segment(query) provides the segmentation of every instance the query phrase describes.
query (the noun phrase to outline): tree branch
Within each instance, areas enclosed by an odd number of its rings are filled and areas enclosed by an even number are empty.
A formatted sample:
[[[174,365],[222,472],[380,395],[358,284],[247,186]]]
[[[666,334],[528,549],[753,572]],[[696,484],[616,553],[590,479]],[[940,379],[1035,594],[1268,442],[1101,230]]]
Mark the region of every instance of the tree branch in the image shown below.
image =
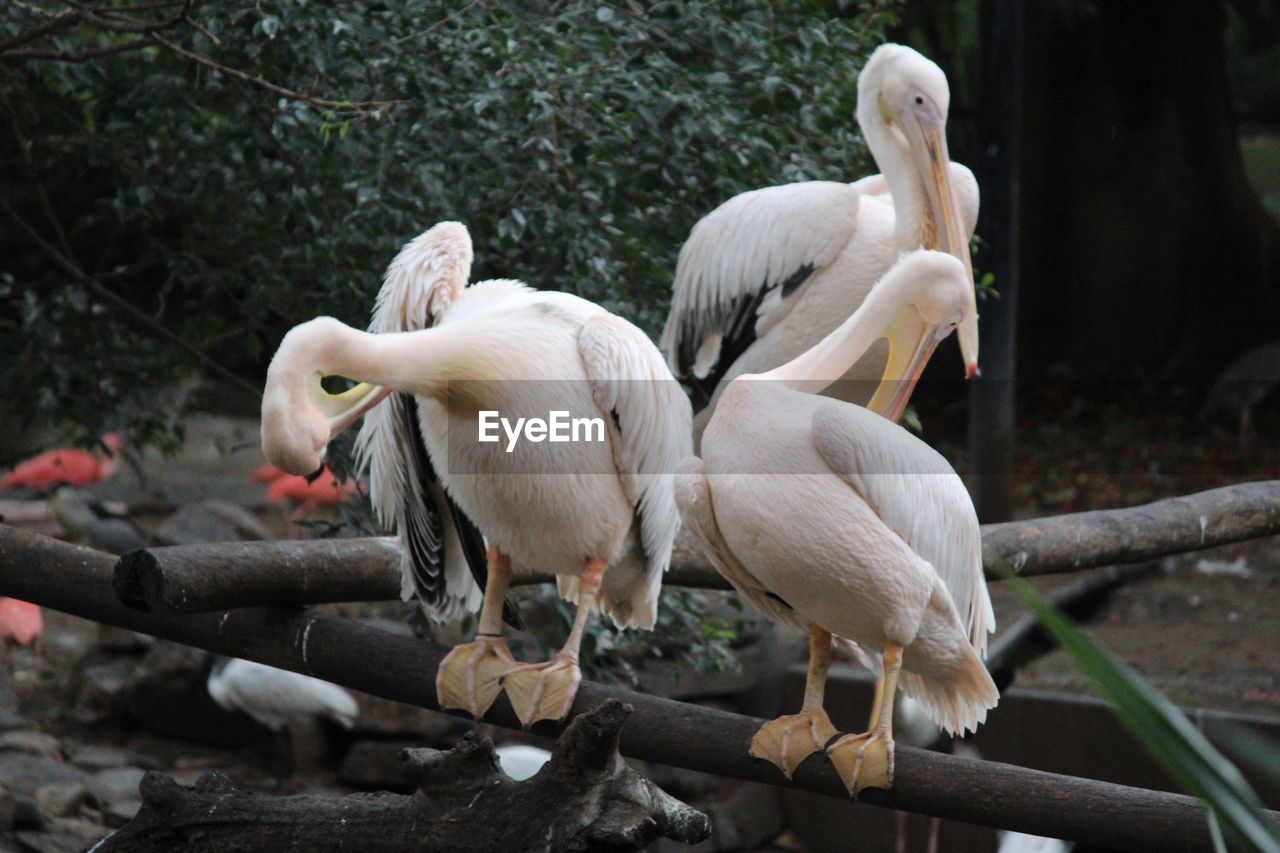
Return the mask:
[[[433,679],[448,649],[341,619],[267,607],[190,616],[146,615],[117,602],[112,589],[112,557],[0,524],[0,593],[86,618],[320,677],[353,689],[430,709],[438,709]],[[1129,850],[1212,851],[1205,806],[1189,797],[1036,771],[988,761],[976,761],[899,746],[897,750],[894,789],[863,791],[862,802],[978,824]],[[774,766],[749,757],[748,744],[763,720],[583,681],[573,708],[575,714],[614,698],[636,709],[622,733],[621,752],[634,758],[775,785],[789,785],[848,802],[846,790],[828,761],[808,761],[788,784]],[[520,726],[509,703],[500,696],[485,721],[512,729]],[[534,730],[551,736],[558,727],[542,723]],[[1280,825],[1280,813],[1266,812],[1266,817]]]
[[[188,16],[193,0],[176,0],[169,2],[120,7],[90,7],[72,3],[72,9],[59,13],[51,13],[39,7],[16,0],[9,0],[17,7],[30,13],[50,18],[45,23],[0,42],[0,57],[16,59],[49,59],[71,61],[79,61],[142,46],[149,43],[145,38],[80,53],[51,50],[17,51],[22,45],[82,23],[106,32],[146,35],[176,26]],[[175,15],[155,22],[141,21],[122,17],[124,13],[154,11],[175,7],[181,7]]]
[[[107,56],[140,48],[152,43],[147,37],[140,38],[78,52],[62,51],[49,49],[3,50],[3,58],[18,59],[57,61],[61,62],[80,63]]]
[[[156,43],[183,57],[242,81],[246,82],[291,99],[299,100],[317,107],[338,111],[358,117],[366,117],[376,112],[385,112],[396,106],[407,103],[403,100],[384,100],[340,101],[316,97],[285,87],[218,62],[202,54],[188,50],[165,37],[158,34],[152,34],[151,39]]]
[[[707,838],[711,827],[706,816],[670,797],[622,761],[617,752],[619,735],[632,709],[612,699],[575,719],[558,742],[548,763],[535,777],[517,783],[501,771],[492,742],[472,731],[452,750],[406,749],[400,755],[405,776],[419,788],[416,797],[385,793],[346,796],[305,795],[277,797],[242,792],[216,770],[202,777],[193,788],[182,788],[160,773],[148,773],[140,785],[144,805],[136,817],[100,845],[102,853],[167,850],[219,853],[227,849],[298,850],[354,849],[374,853],[407,851],[643,849],[662,836],[693,845]]]
[[[151,548],[124,555],[115,572],[123,600],[140,609],[161,613],[191,613],[267,604],[285,606],[359,600],[396,600],[400,594],[400,549],[394,537],[229,543]],[[1022,576],[1072,572],[1103,566],[1148,561],[1166,556],[1280,533],[1280,481],[1265,481],[1222,488],[1124,509],[1089,512],[984,526],[984,562],[991,580],[1003,579],[1002,566]],[[691,543],[687,535],[680,536],[665,585],[730,590],[728,584]],[[513,578],[514,584],[549,582],[551,577],[525,574]]]
[[[65,12],[32,29],[18,34],[0,42],[0,56],[9,56],[11,50],[47,35],[55,33],[71,26],[79,21],[79,15],[75,12]]]
[[[230,382],[236,387],[257,399],[261,397],[262,389],[232,372],[193,346],[183,338],[105,286],[96,278],[85,273],[75,262],[46,240],[9,205],[6,199],[0,198],[0,208],[45,254],[56,266],[91,292],[112,305],[128,318],[154,335],[168,341],[193,357],[203,366]]]
[[[73,3],[73,9],[59,14],[42,24],[0,43],[0,58],[8,59],[82,62],[150,45],[162,47],[184,58],[234,78],[290,99],[298,100],[322,110],[332,110],[345,116],[360,118],[386,112],[407,102],[398,99],[349,101],[317,97],[286,87],[219,62],[201,53],[185,48],[162,33],[185,22],[218,44],[217,39],[189,16],[193,0],[184,0],[180,3],[141,4],[129,7],[92,7]],[[108,33],[140,35],[137,39],[80,51],[50,49],[20,49],[24,45],[78,24],[84,24]],[[121,14],[127,11],[152,11],[171,8],[176,5],[181,7],[171,16],[151,23]],[[48,17],[47,11],[18,0],[9,0],[27,11]]]

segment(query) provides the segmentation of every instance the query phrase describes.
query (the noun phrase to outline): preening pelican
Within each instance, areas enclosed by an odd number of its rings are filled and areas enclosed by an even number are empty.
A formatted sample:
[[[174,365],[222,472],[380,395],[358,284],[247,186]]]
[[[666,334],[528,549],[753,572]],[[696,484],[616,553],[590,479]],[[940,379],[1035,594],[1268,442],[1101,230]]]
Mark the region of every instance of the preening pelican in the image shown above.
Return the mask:
[[[980,658],[995,620],[982,572],[980,531],[974,507],[960,479],[941,456],[895,423],[861,406],[816,396],[862,357],[875,340],[910,320],[919,333],[909,359],[926,361],[936,343],[972,318],[972,278],[964,263],[947,254],[918,249],[888,271],[852,316],[801,356],[768,372],[741,375],[727,385],[702,439],[701,458],[686,459],[677,477],[676,495],[681,514],[700,546],[745,598],[765,612],[810,634],[810,667],[802,712],[766,724],[752,741],[751,754],[774,762],[787,775],[836,733],[822,706],[833,635],[855,644],[864,652],[882,652],[883,670],[869,732],[840,738],[826,750],[851,791],[891,785],[893,764],[892,711],[898,682],[942,728],[955,733],[976,727],[998,700],[998,691]],[[911,383],[890,382],[898,413]]]
[[[375,334],[358,331],[332,318],[316,318],[289,331],[272,361],[263,400],[262,439],[267,460],[291,473],[316,471],[331,437],[390,394],[410,395],[417,404],[416,426],[443,491],[487,539],[487,577],[476,640],[453,649],[436,675],[440,704],[482,716],[504,686],[523,724],[566,716],[581,678],[577,657],[587,616],[596,607],[623,627],[653,627],[661,579],[680,523],[671,490],[676,463],[690,452],[691,409],[656,348],[635,326],[589,302],[566,293],[536,291],[514,280],[450,284],[452,302],[429,329]],[[502,637],[502,606],[512,569],[555,572],[561,595],[578,604],[575,621],[563,649],[547,664],[516,664]],[[445,222],[407,246],[393,266],[457,277],[465,272],[472,252],[464,226]],[[529,426],[517,448],[503,434],[495,441],[479,441],[481,412],[509,419],[543,417],[559,412],[599,421],[598,440],[561,441]],[[430,576],[443,610],[471,600],[466,575],[446,569]],[[327,394],[320,382],[325,375],[340,375],[361,383],[341,394]],[[460,577],[463,591],[449,588]]]
[[[962,260],[972,279],[968,246],[978,217],[978,187],[970,170],[949,160],[945,133],[950,94],[946,78],[937,65],[910,48],[886,43],[872,54],[858,78],[857,120],[881,173],[850,184],[816,181],[769,187],[737,195],[701,219],[694,227],[679,256],[670,311],[661,341],[673,372],[689,389],[696,409],[695,436],[700,437],[723,386],[735,376],[772,369],[809,349],[851,314],[901,253],[920,247],[945,250]],[[976,370],[978,349],[975,304],[970,286],[969,314],[957,334],[969,371]],[[844,378],[871,382],[885,372],[886,354],[878,347]],[[899,378],[906,368],[898,330],[889,332],[888,374]],[[855,402],[866,402],[856,386],[845,386],[840,395]],[[881,411],[883,399],[870,405]]]

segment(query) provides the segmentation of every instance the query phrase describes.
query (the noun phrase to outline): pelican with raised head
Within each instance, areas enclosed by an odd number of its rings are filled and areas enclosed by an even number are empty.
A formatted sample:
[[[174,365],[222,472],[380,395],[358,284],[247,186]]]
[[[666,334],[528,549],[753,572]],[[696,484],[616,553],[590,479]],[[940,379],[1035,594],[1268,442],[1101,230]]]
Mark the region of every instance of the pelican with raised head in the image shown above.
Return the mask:
[[[297,326],[286,335],[270,366],[263,400],[262,445],[268,460],[292,474],[317,470],[331,437],[391,394],[397,406],[378,423],[391,434],[394,448],[361,446],[372,461],[379,513],[395,522],[409,547],[408,569],[424,603],[445,617],[474,605],[470,576],[448,565],[448,536],[465,537],[454,514],[454,534],[444,529],[439,514],[401,503],[439,497],[487,540],[484,588],[476,641],[456,647],[441,664],[436,681],[440,704],[482,716],[504,686],[523,724],[567,715],[581,678],[577,655],[588,615],[597,608],[623,627],[652,628],[663,573],[680,523],[672,494],[675,465],[689,452],[690,408],[655,346],[635,326],[591,303],[567,293],[538,291],[513,280],[492,280],[465,287],[472,253],[469,235],[459,223],[441,223],[405,247],[390,269],[378,311],[401,312],[404,296],[441,305],[429,328],[368,334],[325,316]],[[513,570],[554,572],[561,595],[577,604],[576,618],[562,650],[545,664],[518,664],[502,636],[503,601]],[[486,418],[524,425],[524,442],[485,430]],[[360,383],[339,395],[326,392],[321,380],[335,374]],[[556,414],[594,424],[555,436]],[[400,274],[429,279],[400,289]]]
[[[861,358],[875,340],[906,324],[922,330],[910,360],[926,361],[935,344],[972,319],[972,279],[964,264],[949,254],[918,249],[887,272],[851,317],[799,357],[767,372],[739,376],[728,384],[702,438],[701,458],[686,458],[677,477],[676,495],[681,514],[698,544],[743,596],[767,614],[805,630],[811,636],[809,673],[802,712],[766,724],[751,742],[751,754],[773,762],[787,775],[837,734],[822,705],[833,637],[854,643],[872,665],[879,654],[883,670],[868,732],[839,738],[826,749],[852,794],[867,786],[890,787],[893,773],[892,711],[898,683],[943,728],[956,733],[978,726],[999,694],[981,659],[995,619],[982,572],[980,528],[973,505],[960,479],[939,454],[893,422],[867,408],[817,395]],[[898,412],[912,383],[887,381]]]
[[[970,169],[950,161],[946,141],[949,87],[939,66],[908,47],[886,43],[873,53],[859,75],[857,119],[881,173],[850,184],[822,181],[794,183],[745,192],[729,200],[697,222],[681,250],[674,281],[672,304],[661,341],[673,373],[688,387],[696,410],[695,436],[699,438],[726,383],[738,375],[767,371],[804,353],[852,313],[901,253],[920,247],[947,251],[961,260],[972,281],[969,243],[978,217],[978,188]],[[828,394],[855,402],[867,402],[865,390],[883,374],[900,379],[910,370],[909,353],[914,352],[915,319],[887,331],[888,351],[877,345],[842,378],[858,382],[828,389]],[[971,282],[967,315],[957,334],[968,372],[976,371],[978,351],[975,299]],[[883,410],[883,398],[870,404]]]

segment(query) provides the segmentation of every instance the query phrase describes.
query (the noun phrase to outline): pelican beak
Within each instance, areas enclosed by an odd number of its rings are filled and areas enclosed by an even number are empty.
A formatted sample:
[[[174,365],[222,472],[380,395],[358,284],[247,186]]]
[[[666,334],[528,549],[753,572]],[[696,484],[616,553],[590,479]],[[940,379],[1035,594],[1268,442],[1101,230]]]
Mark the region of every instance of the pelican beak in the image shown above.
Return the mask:
[[[896,423],[901,417],[924,369],[937,346],[950,333],[947,327],[923,322],[913,307],[906,307],[890,323],[886,333],[889,344],[889,355],[883,378],[867,407]]]
[[[323,388],[321,374],[315,373],[309,378],[307,392],[310,400],[328,419],[331,440],[390,394],[391,389],[367,383],[361,383],[341,393],[331,394]]]
[[[925,246],[948,252],[962,261],[971,281],[973,274],[968,238],[961,225],[957,202],[950,181],[950,164],[945,131],[945,119],[929,98],[924,97],[922,103],[900,116],[900,122],[927,193],[936,226],[938,246]],[[957,335],[968,379],[978,375],[978,337],[976,296],[971,292],[968,316],[957,329]]]

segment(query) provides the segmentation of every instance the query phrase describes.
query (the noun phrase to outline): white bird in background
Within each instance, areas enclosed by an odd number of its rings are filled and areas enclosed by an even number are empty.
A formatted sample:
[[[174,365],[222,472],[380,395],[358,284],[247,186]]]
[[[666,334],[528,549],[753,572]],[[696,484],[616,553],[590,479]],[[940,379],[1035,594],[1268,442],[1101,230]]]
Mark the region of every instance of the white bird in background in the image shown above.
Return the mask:
[[[998,853],[1069,853],[1074,848],[1074,844],[1064,840],[1031,835],[1005,830],[997,832],[998,840]]]
[[[510,744],[497,747],[495,751],[500,760],[502,771],[514,781],[523,781],[533,777],[551,759],[551,753],[547,750],[529,745],[519,744]]]
[[[441,664],[436,683],[441,705],[482,716],[504,686],[523,724],[567,715],[581,678],[577,656],[588,614],[597,607],[622,627],[653,627],[661,581],[680,522],[671,490],[675,465],[690,452],[691,415],[688,402],[655,347],[634,325],[575,295],[537,291],[510,279],[480,282],[464,288],[472,249],[465,227],[443,222],[407,246],[391,267],[424,277],[452,277],[451,283],[426,283],[404,291],[421,295],[447,287],[452,302],[429,329],[381,334],[362,333],[328,317],[299,325],[285,337],[269,368],[263,402],[262,447],[269,461],[290,473],[317,470],[329,439],[391,393],[411,394],[417,403],[417,426],[442,488],[487,540],[487,577],[476,641],[456,647]],[[547,664],[516,664],[502,636],[502,606],[513,568],[556,573],[560,594],[578,605],[574,623],[562,650]],[[510,422],[567,411],[567,418],[597,420],[578,441],[550,441],[526,427],[524,442],[478,441],[479,412],[495,412]],[[431,575],[443,613],[469,600],[469,593],[450,590],[449,583],[466,575],[446,570]],[[341,394],[328,394],[320,383],[326,375],[339,375],[362,383]],[[384,294],[379,308],[394,303],[395,296]],[[390,275],[386,287],[399,287]]]
[[[972,317],[972,279],[965,265],[950,255],[922,250],[907,255],[883,277],[852,316],[800,357],[763,374],[741,376],[727,386],[702,438],[702,459],[686,459],[677,478],[676,495],[682,516],[702,549],[745,598],[774,618],[794,624],[810,634],[810,663],[803,710],[764,725],[752,741],[751,754],[774,762],[787,775],[836,733],[822,706],[833,635],[866,650],[883,650],[883,668],[869,732],[841,737],[827,751],[852,794],[866,786],[889,787],[893,768],[892,712],[898,682],[942,728],[954,733],[975,728],[998,701],[998,691],[980,658],[995,619],[982,571],[980,527],[971,500],[959,477],[938,453],[897,425],[865,408],[817,395],[856,362],[879,336],[910,318],[920,333],[911,357],[925,362],[937,343]]]
[[[298,673],[238,658],[223,658],[216,662],[207,680],[207,688],[210,696],[227,711],[242,711],[261,724],[278,733],[290,724],[304,718],[328,717],[346,729],[352,728],[358,715],[358,704],[352,695],[337,685]]]
[[[673,372],[689,389],[696,409],[695,440],[699,438],[726,383],[738,375],[769,370],[804,353],[850,315],[902,253],[920,247],[945,250],[962,260],[972,279],[968,245],[978,217],[978,186],[969,168],[950,162],[945,138],[950,89],[939,66],[908,47],[886,43],[872,54],[859,76],[857,119],[881,173],[850,184],[816,181],[762,188],[735,196],[697,222],[681,251],[674,280],[672,304],[661,341]],[[843,378],[860,382],[827,390],[833,396],[861,403],[867,399],[865,389],[885,372],[897,378],[924,366],[910,364],[898,338],[912,335],[912,318],[905,318],[906,327],[888,329],[888,353],[878,346]],[[957,335],[969,373],[977,370],[978,343],[973,286],[967,296],[969,312]],[[884,412],[894,387],[882,383],[869,407]]]

